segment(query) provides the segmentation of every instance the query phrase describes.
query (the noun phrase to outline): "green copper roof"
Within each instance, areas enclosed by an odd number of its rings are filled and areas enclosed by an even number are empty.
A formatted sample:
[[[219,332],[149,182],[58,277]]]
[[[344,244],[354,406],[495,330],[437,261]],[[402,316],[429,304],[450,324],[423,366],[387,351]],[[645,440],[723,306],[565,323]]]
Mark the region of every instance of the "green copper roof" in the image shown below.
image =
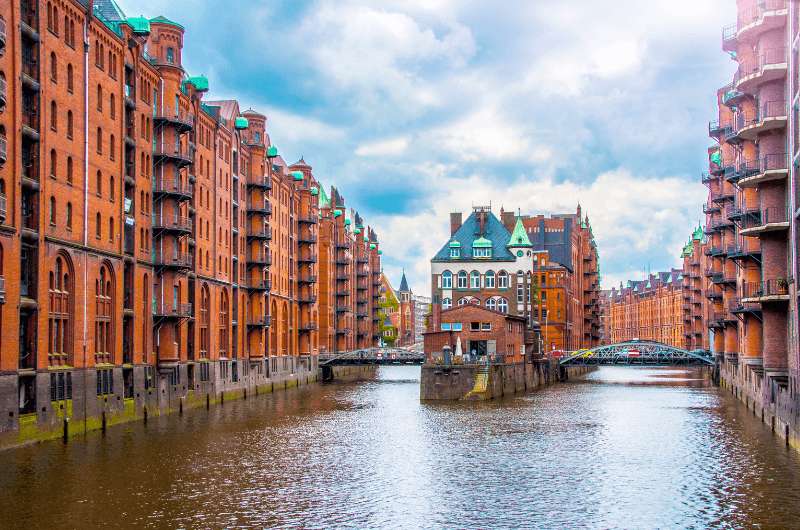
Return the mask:
[[[361,229],[359,228],[355,228],[354,230],[354,234],[359,234],[361,233]]]
[[[249,126],[249,122],[247,118],[240,116],[239,116],[235,118],[235,122],[234,125],[236,129],[240,130],[247,129]]]
[[[364,240],[364,242],[368,242],[369,241],[369,237],[365,234],[363,238]]]
[[[334,217],[337,218],[342,215],[342,211],[339,209],[335,209],[333,212]]]
[[[682,252],[681,257],[691,257],[693,254],[693,247],[691,241],[689,241],[684,247]]]
[[[472,245],[473,248],[492,248],[492,245],[493,246],[491,241],[483,237],[480,237],[475,240],[474,241]]]
[[[274,158],[278,156],[278,152],[277,147],[273,146],[269,146],[267,149],[267,157],[270,158]]]
[[[319,189],[316,187],[311,187],[310,192],[312,196],[317,196],[319,193]]]
[[[146,35],[150,33],[150,22],[147,18],[143,17],[131,17],[127,18],[128,25],[130,25],[134,34],[141,35]]]
[[[207,77],[202,75],[198,76],[194,76],[190,77],[185,82],[193,85],[198,92],[207,92],[209,89],[209,82]]]
[[[325,191],[324,187],[320,187],[319,191],[319,195],[318,204],[319,208],[325,208],[330,207],[330,200]]]
[[[167,18],[163,16],[159,16],[154,18],[150,19],[150,23],[157,23],[171,25],[177,27],[181,29],[186,29],[182,25]]]
[[[372,250],[376,249],[376,245],[374,244],[370,244],[369,246],[370,250]]]
[[[699,224],[698,226],[694,231],[692,237],[692,239],[696,241],[700,241],[702,240],[704,236],[702,227]]]
[[[295,181],[302,181],[304,177],[303,173],[300,171],[292,171],[290,174]]]
[[[722,164],[722,155],[720,150],[715,150],[710,156],[710,161],[715,164],[721,166]]]
[[[345,226],[349,226],[351,223],[351,219],[347,218],[346,220],[345,218],[344,224]]]
[[[450,240],[449,247],[452,248],[459,248],[461,247],[461,243],[460,242],[456,240],[452,240],[451,242]]]
[[[517,217],[516,223],[507,246],[512,247],[533,247],[522,222],[521,218]]]
[[[382,255],[382,250],[378,250],[377,253],[378,255]]]

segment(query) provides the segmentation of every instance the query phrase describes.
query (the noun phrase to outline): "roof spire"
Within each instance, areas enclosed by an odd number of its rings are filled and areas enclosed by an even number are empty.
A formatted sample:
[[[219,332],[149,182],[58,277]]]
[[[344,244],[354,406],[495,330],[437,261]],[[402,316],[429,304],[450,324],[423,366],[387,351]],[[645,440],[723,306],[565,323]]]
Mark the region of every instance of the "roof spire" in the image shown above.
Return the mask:
[[[409,292],[410,290],[407,281],[405,273],[403,267],[402,271],[402,275],[400,284],[399,288],[399,292]]]
[[[520,217],[518,214],[515,226],[507,245],[509,247],[533,247]]]

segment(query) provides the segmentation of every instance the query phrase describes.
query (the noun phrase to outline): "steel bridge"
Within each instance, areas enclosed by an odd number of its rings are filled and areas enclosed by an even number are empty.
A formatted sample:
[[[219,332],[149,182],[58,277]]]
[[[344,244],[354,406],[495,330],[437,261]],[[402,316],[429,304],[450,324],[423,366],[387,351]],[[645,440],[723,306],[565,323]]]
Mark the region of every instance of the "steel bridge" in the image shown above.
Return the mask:
[[[355,365],[387,365],[410,364],[420,365],[425,363],[425,353],[402,348],[368,348],[370,349],[356,350],[342,353],[320,354],[318,358],[320,366]]]
[[[713,357],[708,352],[701,350],[690,351],[654,341],[633,340],[631,341],[601,346],[596,348],[579,350],[570,353],[560,360],[559,365],[564,366],[611,365],[679,366],[697,366],[714,365]]]

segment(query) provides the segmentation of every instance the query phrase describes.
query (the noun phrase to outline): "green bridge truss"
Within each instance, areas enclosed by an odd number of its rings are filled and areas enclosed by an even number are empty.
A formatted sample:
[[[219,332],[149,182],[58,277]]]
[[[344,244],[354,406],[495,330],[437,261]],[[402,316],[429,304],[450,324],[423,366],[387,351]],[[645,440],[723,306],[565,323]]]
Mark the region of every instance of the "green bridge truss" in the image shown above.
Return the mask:
[[[679,366],[693,366],[714,365],[714,359],[708,352],[701,350],[690,351],[654,341],[630,341],[594,348],[575,351],[560,360],[560,366],[613,365]]]

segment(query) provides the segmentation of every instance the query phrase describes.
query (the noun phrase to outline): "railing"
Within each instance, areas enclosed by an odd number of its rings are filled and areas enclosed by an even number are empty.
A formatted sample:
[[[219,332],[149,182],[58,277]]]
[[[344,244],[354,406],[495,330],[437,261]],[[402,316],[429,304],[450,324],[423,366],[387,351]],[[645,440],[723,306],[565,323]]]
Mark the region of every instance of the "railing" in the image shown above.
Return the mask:
[[[255,228],[249,227],[247,231],[247,237],[250,238],[267,239],[271,239],[271,231],[266,228]]]
[[[312,224],[317,224],[318,222],[318,216],[311,214],[313,215],[298,216],[297,220],[298,220],[299,223]]]
[[[748,8],[743,9],[738,12],[736,28],[737,26],[737,31],[757,21],[763,16],[765,12],[787,9],[787,4],[786,0],[759,0],[756,4]]]
[[[760,309],[757,303],[747,302],[743,302],[742,297],[738,297],[733,300],[729,302],[728,307],[729,312],[734,313],[740,313],[750,311],[759,311]]]
[[[703,213],[706,214],[710,214],[715,213],[720,211],[720,207],[709,203],[705,203],[703,206]]]
[[[6,23],[4,19],[0,18],[0,47],[4,47],[5,45],[7,34],[7,27]]]
[[[314,283],[318,280],[317,279],[316,275],[307,274],[305,275],[300,275],[297,280],[301,283]]]
[[[155,300],[154,299],[152,311],[154,316],[159,317],[190,317],[192,314],[192,304],[190,303],[172,304],[162,302],[164,301]]]
[[[157,179],[154,184],[154,191],[157,193],[171,193],[189,196],[192,196],[192,186],[187,183],[183,183],[178,177],[173,179]]]
[[[313,294],[308,294],[310,295],[301,295],[297,298],[299,303],[308,304],[312,304],[316,302],[317,300],[317,296]]]
[[[8,142],[6,136],[0,136],[0,164],[4,164],[7,159],[7,148]]]
[[[247,207],[248,212],[255,213],[271,214],[272,210],[270,201],[264,201],[263,205],[254,204],[253,202],[248,202]]]
[[[7,91],[7,82],[5,78],[0,77],[0,107],[4,107],[6,105]]]
[[[191,268],[193,265],[193,255],[188,253],[180,253],[173,256],[166,256],[162,254],[156,254],[154,257],[155,264],[161,266],[168,267]]]
[[[169,230],[192,231],[192,220],[188,217],[177,216],[171,217],[157,214],[153,214],[152,219],[152,224],[155,229]]]
[[[756,228],[772,224],[786,223],[789,222],[787,208],[769,207],[756,211],[747,213],[742,216],[742,229],[749,229]]]
[[[254,251],[250,250],[247,255],[247,261],[254,264],[258,264],[266,266],[271,264],[271,256],[269,252],[264,252]]]
[[[251,279],[247,281],[247,287],[252,289],[263,290],[270,290],[271,287],[271,283],[270,279],[261,278],[257,279]]]
[[[178,124],[184,127],[191,128],[194,126],[194,116],[190,114],[182,114],[178,113],[174,114],[170,114],[158,112],[153,115],[155,121],[167,121]]]
[[[167,146],[161,145],[154,148],[154,155],[158,157],[167,157],[181,160],[187,163],[191,163],[192,157],[188,149],[184,149],[178,146]]]
[[[734,84],[738,84],[743,79],[752,75],[761,74],[766,67],[787,63],[787,51],[785,47],[779,48],[768,49],[764,51],[759,55],[742,61],[737,71],[734,76]]]
[[[304,331],[313,331],[318,329],[318,325],[317,323],[307,322],[309,323],[304,323],[299,325],[299,330]]]
[[[255,327],[269,327],[271,322],[271,317],[267,315],[251,315],[248,319],[248,325]]]
[[[310,235],[306,234],[304,235],[299,235],[298,237],[298,241],[299,243],[308,244],[316,243],[317,241],[317,236],[315,235]]]
[[[298,263],[303,263],[310,264],[317,263],[318,259],[316,255],[310,254],[312,255],[306,255],[300,254],[297,259]]]
[[[742,287],[742,298],[757,298],[775,296],[786,296],[790,293],[788,287],[791,280],[786,278],[775,278],[757,282],[745,282]]]

